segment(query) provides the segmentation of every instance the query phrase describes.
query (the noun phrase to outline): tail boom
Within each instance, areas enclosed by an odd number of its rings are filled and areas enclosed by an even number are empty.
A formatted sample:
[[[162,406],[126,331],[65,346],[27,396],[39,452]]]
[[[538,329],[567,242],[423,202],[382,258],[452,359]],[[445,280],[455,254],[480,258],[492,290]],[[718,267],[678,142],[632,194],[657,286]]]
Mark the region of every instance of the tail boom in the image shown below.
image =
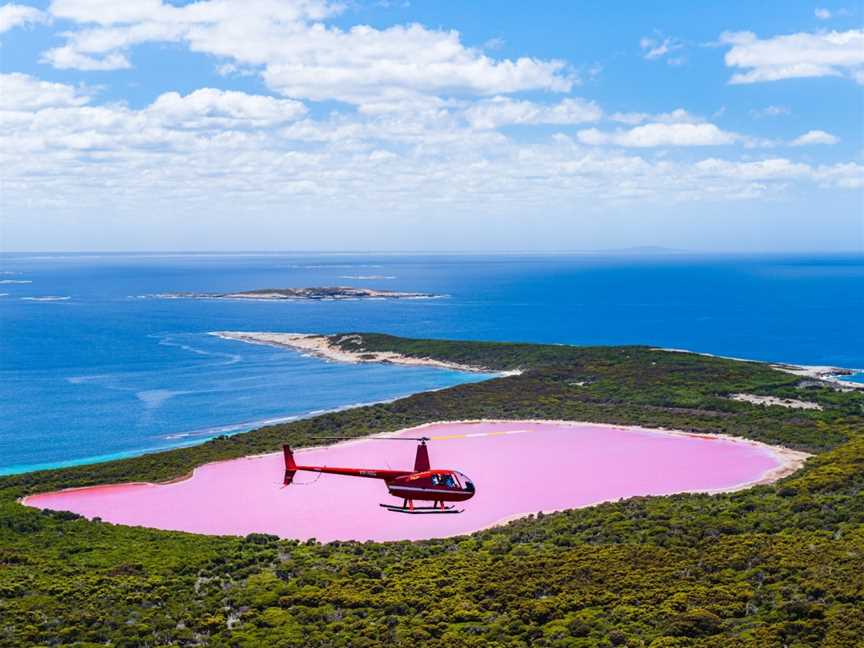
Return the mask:
[[[288,445],[284,445],[283,450],[285,469],[283,484],[290,485],[297,471],[304,471],[380,479],[387,481],[413,473],[411,471],[384,469],[348,468],[338,467],[316,466],[299,465],[295,462],[292,449]]]

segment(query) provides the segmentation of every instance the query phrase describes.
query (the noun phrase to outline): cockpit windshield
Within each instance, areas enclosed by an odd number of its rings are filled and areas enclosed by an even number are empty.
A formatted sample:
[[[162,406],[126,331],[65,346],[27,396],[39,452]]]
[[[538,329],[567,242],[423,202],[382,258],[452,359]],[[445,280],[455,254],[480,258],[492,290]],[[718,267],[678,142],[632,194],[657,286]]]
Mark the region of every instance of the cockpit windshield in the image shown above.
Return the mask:
[[[475,490],[473,484],[469,478],[463,474],[456,471],[449,473],[432,474],[431,481],[433,486],[439,486],[451,489],[462,489],[473,492]]]
[[[457,472],[453,474],[458,476],[462,483],[465,490],[472,491],[472,493],[475,489],[473,482],[465,475],[461,473]]]

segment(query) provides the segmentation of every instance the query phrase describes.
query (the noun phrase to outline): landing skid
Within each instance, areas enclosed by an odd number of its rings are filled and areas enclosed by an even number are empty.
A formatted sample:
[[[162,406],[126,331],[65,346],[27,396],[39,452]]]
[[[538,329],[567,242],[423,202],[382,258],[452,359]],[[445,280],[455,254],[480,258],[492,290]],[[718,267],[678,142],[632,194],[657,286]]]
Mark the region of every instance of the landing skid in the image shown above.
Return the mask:
[[[393,512],[412,514],[458,514],[464,511],[460,509],[457,509],[453,506],[448,506],[444,508],[436,506],[416,506],[412,508],[405,506],[400,506],[385,504],[379,504],[379,506]]]

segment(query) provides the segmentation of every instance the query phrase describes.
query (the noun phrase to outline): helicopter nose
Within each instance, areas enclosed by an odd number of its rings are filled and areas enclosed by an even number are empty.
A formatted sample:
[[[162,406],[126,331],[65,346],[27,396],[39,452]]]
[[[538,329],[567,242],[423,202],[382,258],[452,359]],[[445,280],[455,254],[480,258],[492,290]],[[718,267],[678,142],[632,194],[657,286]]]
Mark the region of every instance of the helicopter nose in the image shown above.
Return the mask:
[[[472,480],[465,475],[460,473],[461,480],[464,487],[464,491],[466,491],[466,500],[471,498],[475,495],[476,491],[475,485]]]

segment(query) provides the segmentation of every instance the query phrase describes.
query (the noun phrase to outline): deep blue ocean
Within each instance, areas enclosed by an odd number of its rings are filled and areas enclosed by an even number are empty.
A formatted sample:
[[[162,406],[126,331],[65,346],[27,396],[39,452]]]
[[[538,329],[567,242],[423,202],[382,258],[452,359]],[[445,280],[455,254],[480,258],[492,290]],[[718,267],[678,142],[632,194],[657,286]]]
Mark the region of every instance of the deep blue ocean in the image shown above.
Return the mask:
[[[753,359],[864,368],[864,256],[506,255],[257,254],[253,255],[106,255],[8,254],[0,257],[0,452],[0,474],[105,459],[201,441],[218,434],[245,430],[263,423],[485,378],[480,375],[426,368],[328,363],[285,350],[219,339],[207,334],[216,330],[315,332],[379,331],[408,336],[585,344],[650,344]],[[444,294],[448,297],[433,300],[284,302],[146,299],[141,296],[174,291],[232,291],[266,287],[332,286],[361,286]]]

